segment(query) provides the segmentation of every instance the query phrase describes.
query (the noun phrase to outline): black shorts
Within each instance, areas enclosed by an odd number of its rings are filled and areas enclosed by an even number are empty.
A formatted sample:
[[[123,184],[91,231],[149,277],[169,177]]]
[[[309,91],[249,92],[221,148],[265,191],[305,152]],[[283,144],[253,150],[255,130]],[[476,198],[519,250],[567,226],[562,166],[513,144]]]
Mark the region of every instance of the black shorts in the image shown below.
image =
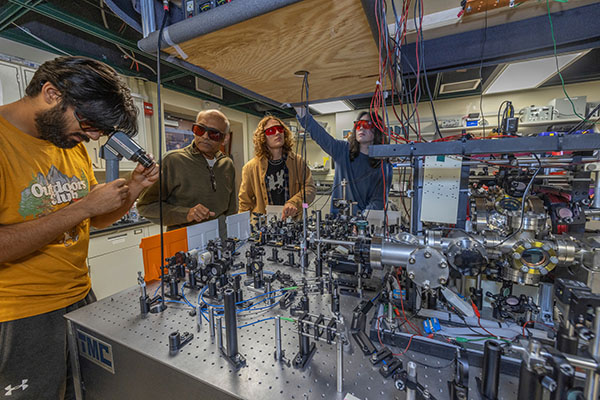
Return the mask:
[[[97,300],[91,289],[87,296],[82,300],[70,306],[47,313],[21,319],[0,323],[0,396],[16,400],[25,399],[50,400],[75,398],[69,358],[66,321],[63,316],[67,313]]]

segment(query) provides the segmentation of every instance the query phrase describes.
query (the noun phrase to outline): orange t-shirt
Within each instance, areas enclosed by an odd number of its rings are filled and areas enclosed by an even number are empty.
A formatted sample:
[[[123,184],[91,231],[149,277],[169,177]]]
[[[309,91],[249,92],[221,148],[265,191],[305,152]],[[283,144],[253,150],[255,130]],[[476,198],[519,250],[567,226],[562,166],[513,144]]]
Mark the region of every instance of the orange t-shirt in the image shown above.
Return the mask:
[[[0,116],[0,225],[17,224],[50,214],[86,195],[97,182],[94,176],[90,159],[84,144],[79,144],[71,149],[61,149],[47,141],[35,138],[19,130]],[[70,305],[84,298],[91,287],[86,261],[89,239],[89,219],[83,221],[71,230],[62,234],[53,242],[14,262],[0,263],[0,322],[18,319],[53,311]]]

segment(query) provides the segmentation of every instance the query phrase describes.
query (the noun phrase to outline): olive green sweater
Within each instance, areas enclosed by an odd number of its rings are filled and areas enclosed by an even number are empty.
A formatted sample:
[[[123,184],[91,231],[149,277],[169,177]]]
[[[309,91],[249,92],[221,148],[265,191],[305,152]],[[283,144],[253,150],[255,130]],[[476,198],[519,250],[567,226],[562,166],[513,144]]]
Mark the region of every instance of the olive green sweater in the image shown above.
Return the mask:
[[[162,163],[162,173],[163,223],[170,230],[194,224],[187,221],[188,210],[200,203],[216,214],[212,219],[237,213],[237,197],[235,191],[235,170],[232,160],[219,151],[216,156],[216,162],[213,167],[216,191],[213,189],[208,161],[192,144],[186,148],[172,151],[165,156]],[[159,204],[158,181],[142,193],[137,203],[139,214],[155,223],[159,223]],[[220,222],[220,229],[224,224]]]

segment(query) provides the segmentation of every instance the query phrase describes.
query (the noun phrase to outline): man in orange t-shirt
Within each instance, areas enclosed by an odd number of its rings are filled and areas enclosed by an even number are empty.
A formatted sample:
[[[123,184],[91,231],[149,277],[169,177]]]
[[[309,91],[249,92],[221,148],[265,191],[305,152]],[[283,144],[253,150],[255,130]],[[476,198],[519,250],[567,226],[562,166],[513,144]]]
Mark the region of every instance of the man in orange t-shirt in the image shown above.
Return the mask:
[[[137,112],[128,89],[113,69],[98,61],[81,57],[61,57],[41,65],[26,89],[26,96],[15,102],[0,107],[0,394],[16,399],[60,399],[73,397],[73,383],[67,383],[68,369],[67,332],[63,315],[94,300],[86,263],[90,226],[101,227],[109,226],[127,212],[142,190],[158,179],[158,166],[147,168],[138,165],[128,180],[121,179],[105,184],[97,184],[83,141],[95,140],[116,130],[134,135],[137,130]]]

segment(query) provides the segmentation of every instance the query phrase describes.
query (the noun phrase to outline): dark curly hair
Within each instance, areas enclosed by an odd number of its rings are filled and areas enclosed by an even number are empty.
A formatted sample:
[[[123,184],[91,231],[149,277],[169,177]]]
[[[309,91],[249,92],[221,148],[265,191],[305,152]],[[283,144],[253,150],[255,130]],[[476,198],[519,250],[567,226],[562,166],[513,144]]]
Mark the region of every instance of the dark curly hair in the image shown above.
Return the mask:
[[[348,137],[350,157],[350,160],[353,161],[357,158],[360,153],[360,143],[356,139],[356,126],[353,126],[352,131]],[[387,144],[388,142],[387,137],[383,131],[374,123],[374,137],[373,144]],[[359,120],[366,115],[370,115],[372,121],[381,121],[383,124],[383,120],[379,114],[371,113],[367,111],[363,111],[358,115],[357,120]],[[379,167],[381,160],[372,158],[369,158],[369,162],[372,168]],[[375,115],[377,119],[373,118]]]
[[[44,83],[49,82],[60,91],[62,109],[71,106],[83,117],[93,122],[95,127],[108,132],[115,130],[123,131],[130,136],[134,136],[137,132],[137,119],[138,111],[131,96],[130,90],[113,68],[101,62],[85,57],[59,57],[53,60],[43,63],[36,72],[26,89],[26,96],[36,97],[41,91]]]

